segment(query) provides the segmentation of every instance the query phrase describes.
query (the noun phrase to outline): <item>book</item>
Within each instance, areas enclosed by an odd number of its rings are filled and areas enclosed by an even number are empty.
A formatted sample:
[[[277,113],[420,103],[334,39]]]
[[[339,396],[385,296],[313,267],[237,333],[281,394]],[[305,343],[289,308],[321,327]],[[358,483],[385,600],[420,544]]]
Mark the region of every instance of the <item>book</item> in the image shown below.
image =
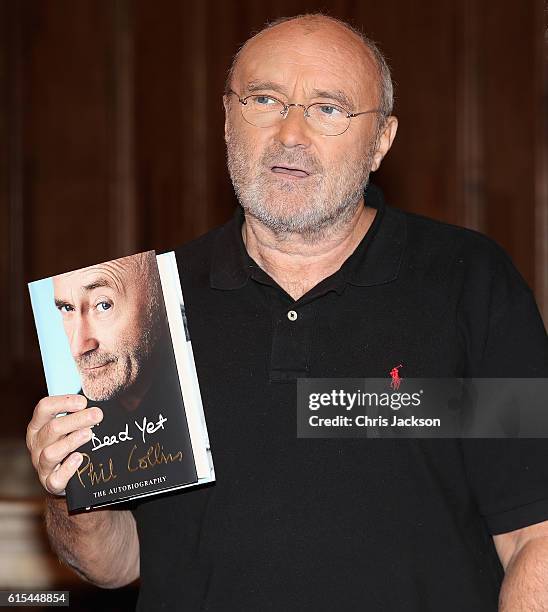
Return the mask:
[[[78,448],[84,459],[66,487],[68,511],[87,510],[142,497],[213,482],[215,476],[205,417],[187,324],[182,290],[174,252],[158,255],[152,250],[28,283],[49,396],[78,393],[87,397],[87,408],[99,406],[104,416],[100,423],[92,427],[91,439]],[[68,413],[59,413],[56,418],[65,418]]]

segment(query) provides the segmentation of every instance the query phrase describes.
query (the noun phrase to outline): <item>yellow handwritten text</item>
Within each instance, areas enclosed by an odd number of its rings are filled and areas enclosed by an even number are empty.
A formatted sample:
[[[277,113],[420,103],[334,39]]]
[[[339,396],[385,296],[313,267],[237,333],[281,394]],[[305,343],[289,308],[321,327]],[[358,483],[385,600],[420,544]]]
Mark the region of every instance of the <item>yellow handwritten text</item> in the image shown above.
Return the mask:
[[[83,477],[89,479],[89,483],[94,486],[102,482],[107,482],[113,479],[117,478],[114,469],[112,458],[109,458],[108,463],[108,467],[106,473],[103,464],[99,463],[97,468],[92,464],[90,456],[86,453],[82,453],[84,459],[81,466],[78,468],[77,473],[78,478],[83,487],[87,487],[83,480]]]
[[[138,470],[145,470],[160,464],[165,464],[177,461],[182,461],[183,457],[183,453],[180,450],[174,454],[170,453],[164,453],[164,449],[159,443],[149,447],[146,453],[140,457],[134,457],[134,454],[138,446],[134,444],[128,458],[127,468],[129,472],[134,472]]]

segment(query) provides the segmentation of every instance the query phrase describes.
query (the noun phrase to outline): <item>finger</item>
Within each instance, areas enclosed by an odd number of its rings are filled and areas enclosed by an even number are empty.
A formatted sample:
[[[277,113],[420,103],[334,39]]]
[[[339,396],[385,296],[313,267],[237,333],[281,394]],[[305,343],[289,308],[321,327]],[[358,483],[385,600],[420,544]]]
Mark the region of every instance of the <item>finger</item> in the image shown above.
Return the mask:
[[[34,410],[33,415],[27,429],[27,445],[29,445],[29,437],[31,438],[47,423],[59,413],[68,412],[75,412],[83,410],[87,404],[87,400],[84,396],[76,394],[67,395],[60,396],[55,396],[43,398],[39,401]]]
[[[34,444],[34,450],[39,452],[47,446],[53,444],[68,434],[83,428],[88,428],[100,422],[103,417],[102,411],[98,407],[94,407],[76,413],[57,418],[52,419],[36,434]]]
[[[47,491],[53,494],[58,495],[62,494],[66,488],[68,482],[83,461],[83,457],[81,453],[73,453],[54,471],[45,479],[44,485]]]
[[[91,439],[91,429],[88,427],[73,432],[54,443],[47,446],[42,449],[38,462],[38,470],[40,474],[48,475],[71,453]]]
[[[70,414],[66,416],[52,419],[44,426],[39,431],[30,442],[31,460],[33,465],[39,474],[43,472],[40,466],[40,461],[41,455],[45,448],[63,439],[66,435],[78,430],[92,427],[101,421],[103,417],[102,411],[98,408],[93,407],[74,414]]]

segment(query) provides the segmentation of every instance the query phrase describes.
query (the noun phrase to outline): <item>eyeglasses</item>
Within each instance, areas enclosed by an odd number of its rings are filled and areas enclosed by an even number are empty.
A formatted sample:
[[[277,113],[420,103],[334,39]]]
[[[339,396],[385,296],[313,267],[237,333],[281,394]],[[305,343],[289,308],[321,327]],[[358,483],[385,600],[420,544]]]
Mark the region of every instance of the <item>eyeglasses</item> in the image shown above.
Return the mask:
[[[383,111],[375,109],[355,113],[351,113],[339,105],[323,102],[314,103],[307,106],[297,103],[286,104],[273,96],[264,94],[252,95],[242,98],[232,90],[228,90],[227,95],[232,94],[237,97],[241,105],[241,113],[246,122],[256,127],[263,128],[271,127],[279,123],[286,118],[291,107],[299,107],[303,109],[304,116],[311,128],[320,134],[326,136],[335,136],[340,135],[348,129],[351,119],[360,115],[372,113],[380,113],[384,115]]]

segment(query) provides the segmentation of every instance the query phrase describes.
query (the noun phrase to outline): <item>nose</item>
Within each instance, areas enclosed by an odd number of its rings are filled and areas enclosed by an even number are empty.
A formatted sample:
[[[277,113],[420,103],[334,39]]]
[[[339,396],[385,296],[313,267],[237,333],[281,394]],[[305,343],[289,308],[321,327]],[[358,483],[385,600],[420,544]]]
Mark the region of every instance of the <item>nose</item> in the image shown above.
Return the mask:
[[[70,323],[70,329],[68,335],[72,357],[78,357],[99,347],[99,342],[95,335],[93,326],[91,324],[87,315],[78,313],[73,318]]]
[[[295,104],[290,106],[285,117],[278,125],[278,129],[277,138],[284,147],[291,148],[300,146],[307,147],[310,145],[310,133],[311,129],[304,116],[304,106]]]

